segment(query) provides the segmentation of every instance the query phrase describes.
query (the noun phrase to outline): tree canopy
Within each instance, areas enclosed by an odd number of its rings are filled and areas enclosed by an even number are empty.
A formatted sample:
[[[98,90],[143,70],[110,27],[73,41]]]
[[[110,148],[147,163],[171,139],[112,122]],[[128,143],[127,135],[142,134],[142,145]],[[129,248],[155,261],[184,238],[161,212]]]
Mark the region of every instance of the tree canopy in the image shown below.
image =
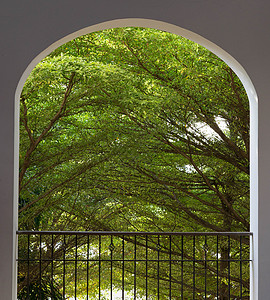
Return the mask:
[[[189,40],[169,33],[147,28],[116,28],[93,33],[79,37],[58,48],[36,66],[25,83],[21,96],[20,135],[20,176],[19,225],[20,229],[161,231],[249,231],[249,102],[243,86],[234,72],[221,60],[208,50]]]
[[[140,28],[117,28],[89,34],[78,38],[58,48],[36,66],[27,80],[21,95],[20,180],[20,228],[55,228],[120,229],[131,230],[147,228],[151,230],[244,231],[249,229],[249,108],[247,96],[239,79],[225,63],[206,49],[182,37],[152,29]]]

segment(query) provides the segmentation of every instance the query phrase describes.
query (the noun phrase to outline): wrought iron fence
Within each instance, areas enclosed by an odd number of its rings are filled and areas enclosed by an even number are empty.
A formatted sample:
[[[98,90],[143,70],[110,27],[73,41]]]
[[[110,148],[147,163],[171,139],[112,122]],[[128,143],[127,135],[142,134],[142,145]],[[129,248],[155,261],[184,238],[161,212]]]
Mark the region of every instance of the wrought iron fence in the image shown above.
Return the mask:
[[[212,233],[145,232],[66,232],[18,231],[18,299],[142,299],[245,299],[249,299],[250,232]]]

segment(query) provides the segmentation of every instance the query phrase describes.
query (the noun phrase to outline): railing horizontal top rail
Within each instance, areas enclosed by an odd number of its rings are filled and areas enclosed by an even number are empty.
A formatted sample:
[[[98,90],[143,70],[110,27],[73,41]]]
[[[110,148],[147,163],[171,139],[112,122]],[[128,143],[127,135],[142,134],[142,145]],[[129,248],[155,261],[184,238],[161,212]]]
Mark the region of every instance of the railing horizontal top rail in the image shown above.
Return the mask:
[[[161,235],[166,235],[195,236],[251,236],[254,234],[251,232],[136,232],[114,231],[17,231],[15,232],[19,235],[73,235],[111,235],[115,236],[128,235],[132,236],[133,235]]]

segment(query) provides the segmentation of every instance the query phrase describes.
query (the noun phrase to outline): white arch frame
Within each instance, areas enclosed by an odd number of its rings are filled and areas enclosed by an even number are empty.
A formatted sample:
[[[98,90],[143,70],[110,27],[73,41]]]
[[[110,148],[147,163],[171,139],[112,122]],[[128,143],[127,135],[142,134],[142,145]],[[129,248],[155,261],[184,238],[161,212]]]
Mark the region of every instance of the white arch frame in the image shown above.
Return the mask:
[[[197,43],[211,51],[221,59],[234,71],[241,81],[246,91],[250,105],[250,185],[251,189],[250,194],[250,230],[253,234],[251,244],[250,256],[252,260],[250,271],[250,294],[252,300],[258,300],[258,209],[258,97],[250,78],[245,70],[233,57],[220,47],[203,37],[193,32],[172,24],[160,21],[149,19],[131,18],[125,19],[118,19],[101,23],[84,28],[68,35],[52,44],[33,59],[24,72],[19,81],[15,94],[15,100],[14,149],[14,226],[15,232],[18,227],[18,194],[19,160],[19,103],[20,95],[26,80],[35,66],[55,49],[64,44],[78,37],[92,32],[119,27],[146,27],[166,31],[181,36]],[[13,299],[16,299],[17,281],[17,265],[14,261],[13,272]],[[17,258],[17,248],[16,233],[14,233],[14,245],[16,245],[13,256]]]

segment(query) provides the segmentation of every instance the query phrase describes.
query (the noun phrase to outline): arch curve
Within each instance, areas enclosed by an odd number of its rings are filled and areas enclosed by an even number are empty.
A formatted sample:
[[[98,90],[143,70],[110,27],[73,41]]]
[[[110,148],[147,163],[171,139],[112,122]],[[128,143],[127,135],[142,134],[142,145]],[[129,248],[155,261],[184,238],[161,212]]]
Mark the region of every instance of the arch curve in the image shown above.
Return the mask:
[[[253,297],[252,299],[257,299],[258,273],[257,263],[258,249],[258,98],[254,87],[250,78],[242,65],[224,50],[214,43],[199,35],[193,32],[175,25],[157,20],[136,18],[129,18],[125,19],[118,19],[109,21],[86,27],[70,34],[60,39],[52,44],[35,57],[27,67],[21,77],[17,86],[15,97],[15,136],[14,163],[15,167],[14,176],[14,220],[18,220],[18,192],[17,188],[18,184],[19,162],[19,103],[20,95],[26,80],[36,65],[54,50],[60,46],[78,37],[92,32],[119,27],[146,27],[169,32],[186,38],[204,47],[212,52],[225,62],[235,73],[241,81],[246,91],[250,105],[250,137],[251,143],[250,156],[250,185],[251,189],[250,206],[250,231],[253,232],[253,241],[251,250],[251,254],[253,262],[250,279],[251,281],[251,288],[250,292]]]

